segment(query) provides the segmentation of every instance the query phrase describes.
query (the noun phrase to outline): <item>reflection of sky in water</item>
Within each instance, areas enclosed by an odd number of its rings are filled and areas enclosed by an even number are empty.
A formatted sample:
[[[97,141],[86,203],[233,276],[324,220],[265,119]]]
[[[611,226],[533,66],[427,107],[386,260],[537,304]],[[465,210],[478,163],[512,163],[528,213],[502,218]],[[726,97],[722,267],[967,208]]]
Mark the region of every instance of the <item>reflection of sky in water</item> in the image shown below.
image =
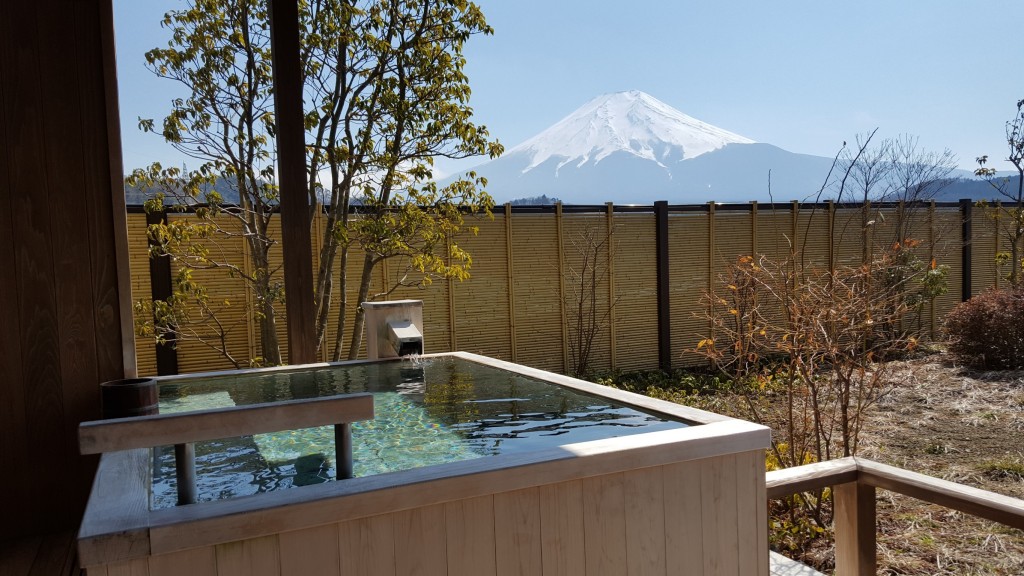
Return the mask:
[[[482,456],[525,452],[579,442],[686,426],[677,422],[670,422],[535,379],[455,358],[439,358],[408,362],[392,362],[243,376],[182,379],[161,386],[160,412],[178,412],[360,392],[373,392],[376,419],[353,424],[354,474],[363,476],[470,459]],[[196,443],[196,463],[200,502],[325,481],[335,478],[334,428],[330,426]],[[153,492],[154,508],[173,506],[176,498],[172,446],[157,449]]]

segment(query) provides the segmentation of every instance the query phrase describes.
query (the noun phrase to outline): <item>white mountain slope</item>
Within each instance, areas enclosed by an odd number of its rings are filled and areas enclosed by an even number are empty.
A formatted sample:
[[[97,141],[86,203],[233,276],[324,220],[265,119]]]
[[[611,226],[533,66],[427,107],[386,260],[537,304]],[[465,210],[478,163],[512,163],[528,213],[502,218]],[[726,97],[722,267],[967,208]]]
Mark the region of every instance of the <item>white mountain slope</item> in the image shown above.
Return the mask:
[[[506,152],[502,157],[474,168],[477,173],[488,178],[487,190],[499,202],[545,194],[573,204],[598,204],[609,201],[617,203],[648,204],[660,199],[674,203],[729,202],[768,199],[768,171],[772,169],[771,186],[776,200],[804,199],[818,190],[832,159],[789,153],[692,118],[640,90],[601,95],[587,103],[551,127]]]
[[[686,159],[690,159],[733,143],[754,143],[749,139],[692,118],[643,92],[636,90],[602,95],[590,101],[548,129],[508,151],[509,156],[523,155],[531,159],[524,172],[537,168],[551,158],[557,158],[556,173],[562,166],[569,165],[579,168],[591,162],[596,165],[612,154],[620,152],[650,161],[668,170],[668,165]]]

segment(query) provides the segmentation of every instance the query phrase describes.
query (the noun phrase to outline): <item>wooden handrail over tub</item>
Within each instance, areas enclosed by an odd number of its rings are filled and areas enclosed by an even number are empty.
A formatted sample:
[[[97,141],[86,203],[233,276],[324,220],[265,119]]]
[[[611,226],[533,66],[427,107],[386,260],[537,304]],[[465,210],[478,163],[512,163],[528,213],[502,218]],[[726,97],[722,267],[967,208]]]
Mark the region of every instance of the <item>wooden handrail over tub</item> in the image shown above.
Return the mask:
[[[1024,500],[1006,496],[855,457],[849,457],[770,472],[766,473],[766,492],[769,499],[783,498],[801,492],[832,487],[835,507],[834,517],[836,558],[836,574],[840,576],[873,576],[876,572],[875,488],[881,488],[990,520],[1018,529],[1024,529]]]
[[[373,394],[361,393],[322,398],[305,399],[178,413],[85,422],[79,426],[79,444],[81,454],[91,454],[175,445],[175,455],[179,505],[193,503],[196,499],[194,452],[194,442],[208,440],[329,425],[335,425],[336,442],[337,478],[352,478],[351,422],[374,419]]]

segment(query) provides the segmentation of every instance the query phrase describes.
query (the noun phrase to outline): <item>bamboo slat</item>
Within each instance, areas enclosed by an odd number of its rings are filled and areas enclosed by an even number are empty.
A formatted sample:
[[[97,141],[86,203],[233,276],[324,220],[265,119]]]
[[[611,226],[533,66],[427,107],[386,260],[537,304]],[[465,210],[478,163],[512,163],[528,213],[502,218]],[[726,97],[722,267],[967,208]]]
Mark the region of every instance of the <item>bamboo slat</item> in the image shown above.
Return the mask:
[[[468,281],[436,282],[425,288],[397,288],[389,297],[424,299],[425,344],[428,352],[449,351],[456,342],[458,348],[546,369],[562,370],[563,330],[560,296],[558,236],[555,218],[551,213],[527,214],[510,211],[508,224],[504,213],[492,219],[470,220],[479,230],[478,235],[464,234],[458,240],[473,258]],[[778,262],[789,257],[791,238],[806,248],[806,265],[824,270],[830,257],[828,207],[801,206],[795,218],[792,205],[759,205],[756,210],[715,210],[714,245],[710,244],[711,229],[706,208],[669,212],[671,343],[674,367],[705,363],[705,359],[688,351],[709,334],[703,296],[737,258],[755,252]],[[657,367],[654,213],[565,213],[562,218],[567,310],[572,309],[573,287],[568,271],[581,266],[582,254],[571,245],[587,229],[606,235],[609,221],[614,227],[612,258],[607,259],[615,274],[614,293],[600,300],[595,313],[603,317],[614,301],[614,321],[594,342],[590,366],[599,371],[612,368],[613,333],[617,369],[647,369]],[[948,292],[922,311],[921,325],[941,336],[941,319],[961,298],[959,208],[946,206],[937,207],[930,225],[928,206],[905,210],[911,222],[910,230],[928,240],[918,247],[920,257],[950,266]],[[231,301],[224,316],[229,326],[228,349],[244,359],[259,354],[259,331],[249,326],[243,315],[241,282],[217,271],[196,273],[215,301]],[[975,210],[973,252],[975,292],[997,284],[994,261],[997,239],[993,208]],[[864,252],[861,208],[835,208],[831,253],[837,266],[860,264]],[[144,214],[128,215],[133,286],[137,294],[148,293]],[[182,342],[178,351],[181,372],[231,368],[216,351],[193,342]],[[364,254],[355,246],[350,248],[344,353],[351,339]],[[870,240],[876,250],[894,236],[898,207],[870,210]],[[331,359],[340,307],[340,270],[337,266],[334,293],[320,358]],[[405,275],[408,262],[393,260],[371,275],[370,295],[381,293],[385,277],[392,283]],[[138,340],[136,347],[142,373],[155,373],[155,349],[150,341]],[[216,242],[217,253],[243,263],[241,240]],[[283,350],[287,348],[284,308],[278,305],[278,335]],[[271,264],[279,279],[280,248],[271,250]],[[322,235],[323,217],[318,215],[313,227]],[[607,293],[610,283],[600,279],[599,288]],[[916,325],[918,318],[908,316],[904,321]],[[280,230],[276,217],[270,233]],[[363,342],[358,355],[366,354]],[[319,247],[319,235],[312,240]]]

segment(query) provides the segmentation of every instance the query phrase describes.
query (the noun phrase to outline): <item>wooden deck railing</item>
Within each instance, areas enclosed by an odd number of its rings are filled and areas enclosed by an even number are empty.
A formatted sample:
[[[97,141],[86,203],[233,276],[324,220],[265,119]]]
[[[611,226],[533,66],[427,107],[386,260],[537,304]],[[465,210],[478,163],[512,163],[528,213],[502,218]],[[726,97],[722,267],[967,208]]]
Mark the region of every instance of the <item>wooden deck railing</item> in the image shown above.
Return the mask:
[[[335,425],[337,472],[338,479],[352,478],[351,423],[374,418],[373,394],[367,393],[307,399],[179,413],[86,422],[79,426],[79,444],[81,454],[94,454],[170,445],[175,445],[178,505],[196,502],[196,490],[194,442],[201,441],[329,425]]]
[[[833,488],[836,561],[836,574],[840,576],[873,576],[876,572],[875,489],[881,488],[990,520],[1018,529],[1024,529],[1024,500],[1017,499],[863,459],[850,457],[766,473],[767,495],[769,499],[783,498],[797,493],[829,487]]]

